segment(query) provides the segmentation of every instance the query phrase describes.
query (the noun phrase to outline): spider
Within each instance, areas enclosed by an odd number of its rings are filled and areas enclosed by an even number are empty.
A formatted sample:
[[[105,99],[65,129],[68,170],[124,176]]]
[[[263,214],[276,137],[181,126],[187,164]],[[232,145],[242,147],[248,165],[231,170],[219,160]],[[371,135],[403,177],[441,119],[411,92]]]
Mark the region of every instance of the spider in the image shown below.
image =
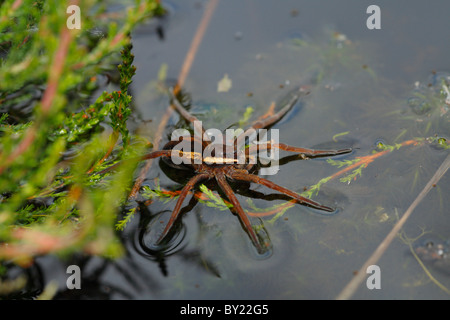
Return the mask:
[[[280,120],[297,102],[300,98],[309,93],[301,88],[293,94],[291,98],[278,112],[274,113],[273,108],[257,120],[231,142],[211,142],[205,135],[205,131],[199,120],[185,109],[175,95],[172,90],[168,90],[171,96],[171,104],[180,115],[194,126],[194,136],[182,136],[167,143],[162,150],[154,151],[144,155],[142,159],[151,159],[161,157],[167,163],[176,168],[187,168],[195,173],[182,189],[168,222],[158,239],[157,245],[163,241],[171,229],[178,217],[183,203],[188,194],[199,182],[207,180],[215,180],[232,205],[248,235],[253,244],[259,252],[264,252],[265,248],[261,244],[255,231],[229,183],[237,181],[259,184],[282,193],[294,199],[301,204],[320,210],[333,213],[334,209],[304,197],[271,181],[254,174],[255,164],[255,155],[260,151],[270,151],[274,148],[299,154],[301,159],[338,155],[352,152],[351,148],[336,150],[316,150],[290,146],[282,143],[276,143],[269,141],[252,145],[258,135],[253,134],[256,130],[270,127]],[[183,142],[193,147],[194,152],[181,150],[177,146]],[[237,161],[243,157],[245,161]]]

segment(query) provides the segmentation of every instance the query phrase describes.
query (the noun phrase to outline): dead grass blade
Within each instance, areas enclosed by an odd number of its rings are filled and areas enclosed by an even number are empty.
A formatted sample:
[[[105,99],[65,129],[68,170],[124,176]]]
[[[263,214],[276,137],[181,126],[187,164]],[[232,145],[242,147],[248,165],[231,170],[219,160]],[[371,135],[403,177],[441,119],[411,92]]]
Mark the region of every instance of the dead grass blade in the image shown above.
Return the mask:
[[[176,87],[174,89],[174,95],[176,95],[184,84],[193,62],[199,47],[219,0],[210,0],[208,3],[202,18],[190,46],[179,74]],[[154,138],[153,149],[158,151],[160,146],[159,146],[164,129],[173,111],[173,107],[169,105],[161,120]],[[149,159],[141,170],[138,177],[135,182],[129,196],[129,199],[135,198],[144,180],[146,175],[152,164],[153,159]]]
[[[413,211],[433,187],[437,183],[450,167],[450,156],[449,154],[420,193],[412,203],[398,222],[394,226],[393,228],[369,258],[360,269],[358,272],[339,294],[335,299],[342,300],[350,299],[354,294],[367,275],[366,271],[369,266],[376,264],[399,232]]]

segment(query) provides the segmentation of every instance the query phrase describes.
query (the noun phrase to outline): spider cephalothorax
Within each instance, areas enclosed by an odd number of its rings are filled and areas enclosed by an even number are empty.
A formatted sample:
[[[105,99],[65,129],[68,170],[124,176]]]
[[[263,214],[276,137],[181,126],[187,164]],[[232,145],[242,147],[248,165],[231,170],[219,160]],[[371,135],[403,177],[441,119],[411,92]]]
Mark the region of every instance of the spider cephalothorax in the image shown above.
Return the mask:
[[[149,159],[161,157],[172,166],[185,168],[191,170],[193,174],[181,191],[173,212],[167,224],[159,238],[158,243],[164,239],[178,217],[182,205],[189,192],[201,181],[215,179],[219,187],[227,197],[241,221],[252,242],[260,253],[264,250],[252,225],[230,186],[228,181],[242,181],[259,184],[280,192],[296,200],[301,204],[332,213],[334,209],[304,197],[290,190],[258,176],[252,172],[256,163],[256,158],[259,152],[265,152],[276,149],[298,153],[303,158],[308,158],[338,155],[351,152],[350,148],[338,150],[315,150],[290,146],[272,141],[253,143],[257,137],[256,130],[267,128],[271,126],[283,117],[296,103],[301,96],[307,93],[300,89],[281,110],[276,113],[271,110],[265,115],[253,123],[247,130],[236,136],[231,140],[227,139],[211,142],[197,118],[186,110],[172,93],[172,104],[181,116],[190,122],[194,128],[194,136],[183,135],[167,143],[162,150],[152,152],[145,155],[143,159]]]

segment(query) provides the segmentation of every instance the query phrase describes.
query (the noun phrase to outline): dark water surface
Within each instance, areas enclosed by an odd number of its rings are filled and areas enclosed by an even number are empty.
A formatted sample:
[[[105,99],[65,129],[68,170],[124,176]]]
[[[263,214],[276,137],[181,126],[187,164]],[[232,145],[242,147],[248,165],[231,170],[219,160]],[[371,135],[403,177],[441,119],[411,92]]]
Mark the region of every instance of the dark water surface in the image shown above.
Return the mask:
[[[191,95],[194,111],[207,127],[222,129],[240,120],[248,106],[254,109],[254,118],[262,115],[271,103],[288,97],[291,90],[301,85],[310,86],[311,94],[277,125],[282,143],[310,148],[354,148],[353,153],[335,158],[344,162],[371,155],[380,143],[400,148],[373,160],[354,180],[340,181],[354,171],[323,184],[314,199],[339,210],[335,215],[327,216],[297,204],[278,218],[272,216],[251,220],[256,224],[263,224],[273,249],[265,256],[257,255],[237,218],[228,210],[222,211],[200,203],[186,210],[178,231],[167,252],[157,252],[154,241],[161,219],[166,221],[175,203],[158,201],[142,207],[123,233],[126,256],[114,262],[96,258],[81,259],[83,273],[82,290],[60,292],[57,297],[157,299],[334,299],[383,240],[425,185],[449,153],[436,143],[400,146],[405,141],[420,138],[450,138],[449,107],[442,92],[442,79],[449,83],[450,23],[448,17],[450,1],[376,1],[381,10],[381,30],[368,30],[366,9],[373,1],[350,0],[326,1],[222,0],[217,7],[197,53],[183,89]],[[166,83],[176,79],[208,1],[198,0],[175,0],[165,2],[171,13],[161,22],[158,37],[154,21],[138,29],[133,37],[137,73],[132,86],[136,111],[133,125],[135,130],[152,140],[168,104],[168,97],[158,89],[158,71],[167,66]],[[450,180],[448,172],[416,208],[402,230],[403,238],[395,238],[377,264],[381,273],[381,289],[369,290],[364,280],[352,297],[361,299],[448,299],[449,295],[431,280],[412,253],[407,240],[416,245],[429,235],[442,240],[450,238],[449,191]],[[322,159],[289,162],[276,174],[267,178],[299,193],[342,169]],[[65,268],[51,258],[40,259],[45,282],[59,278],[61,291],[65,286]],[[159,176],[161,186],[168,189],[182,187],[164,173],[155,161],[144,185],[155,187],[154,178]],[[262,209],[281,204],[284,200],[253,199],[253,205]],[[444,286],[450,288],[449,274],[434,272],[432,264],[428,271]],[[233,85],[228,92],[217,92],[217,84],[227,74]],[[274,193],[261,186],[252,186],[253,190],[268,194]],[[251,210],[245,197],[238,196],[245,209]],[[168,124],[178,121],[175,115]]]

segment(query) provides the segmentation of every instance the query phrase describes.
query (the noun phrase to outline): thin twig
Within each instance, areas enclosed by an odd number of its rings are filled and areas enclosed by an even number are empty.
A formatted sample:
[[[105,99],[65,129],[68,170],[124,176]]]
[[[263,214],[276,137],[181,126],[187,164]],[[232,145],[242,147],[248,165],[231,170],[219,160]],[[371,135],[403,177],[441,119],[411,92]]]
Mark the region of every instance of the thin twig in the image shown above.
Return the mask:
[[[358,272],[339,294],[337,297],[338,300],[350,299],[366,276],[366,271],[369,266],[376,264],[403,226],[413,211],[424,198],[427,194],[446,172],[450,166],[450,155],[448,155],[436,172],[406,211],[402,217],[394,226],[390,232],[373,253],[360,269]]]
[[[6,20],[10,18],[8,17],[13,15],[11,14],[18,9],[22,4],[22,0],[16,0],[11,6],[9,10],[9,13],[7,10],[7,14],[0,17],[0,23],[2,23]]]
[[[66,57],[68,52],[73,33],[65,26],[63,26],[61,31],[60,38],[60,43],[57,51],[56,51],[52,66],[49,72],[49,78],[47,86],[42,98],[41,102],[42,106],[42,110],[44,113],[48,113],[52,107],[53,101],[57,91],[59,81],[63,71]]]
[[[186,56],[179,75],[177,84],[172,92],[176,95],[184,84],[204,35],[219,0],[211,0],[208,4],[192,41],[188,52]],[[167,109],[161,120],[156,133],[153,145],[154,150],[158,150],[161,138],[168,121],[174,109],[171,104]],[[153,159],[149,159],[141,170],[138,177],[135,182],[129,196],[129,199],[135,198],[144,180],[147,173],[152,165]]]
[[[16,0],[13,4],[11,8],[12,10],[16,10],[22,3],[22,0]]]
[[[73,33],[65,26],[63,26],[60,35],[60,41],[59,46],[56,52],[51,66],[49,70],[49,76],[46,88],[41,101],[41,107],[43,116],[46,116],[50,111],[52,107],[54,99],[57,93],[58,84],[63,71],[68,51]],[[32,145],[36,138],[38,129],[41,124],[40,121],[36,121],[33,126],[27,129],[22,140],[12,153],[7,157],[4,163],[0,168],[0,174],[13,163],[15,159],[25,152]]]

